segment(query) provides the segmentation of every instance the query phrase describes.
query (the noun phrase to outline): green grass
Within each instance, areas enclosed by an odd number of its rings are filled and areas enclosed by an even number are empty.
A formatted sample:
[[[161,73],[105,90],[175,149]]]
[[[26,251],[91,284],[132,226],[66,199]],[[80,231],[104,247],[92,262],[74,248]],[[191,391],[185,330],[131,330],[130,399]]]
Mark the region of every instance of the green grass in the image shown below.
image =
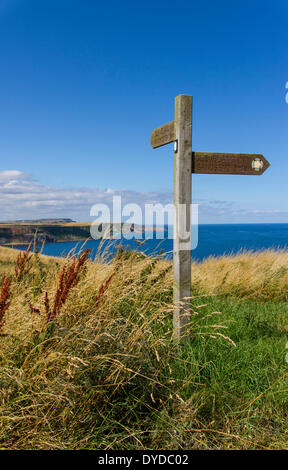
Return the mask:
[[[222,312],[217,322],[227,326],[223,333],[228,336],[237,344],[233,348],[228,341],[202,337],[203,333],[186,342],[182,347],[179,356],[170,361],[170,365],[176,386],[180,386],[180,399],[169,416],[165,415],[162,421],[160,412],[156,411],[154,417],[158,427],[163,433],[157,445],[166,440],[166,445],[183,449],[199,448],[258,449],[287,448],[288,378],[288,366],[285,359],[287,353],[286,344],[288,337],[286,326],[288,322],[288,307],[286,303],[273,301],[264,302],[219,296],[204,298],[206,306],[200,309],[202,317],[213,310]],[[205,325],[215,324],[215,316],[211,316]],[[167,432],[168,422],[171,427]],[[174,432],[176,436],[171,440]]]
[[[225,298],[213,297],[208,300],[206,309],[213,308],[222,312],[220,320],[229,326],[225,333],[237,344],[236,348],[232,348],[225,342],[216,342],[212,339],[204,340],[200,338],[188,345],[184,355],[190,358],[191,362],[206,364],[198,375],[199,382],[198,391],[204,395],[204,400],[198,411],[198,418],[209,426],[210,421],[220,422],[229,422],[229,428],[233,423],[233,428],[241,431],[242,438],[252,432],[253,439],[258,432],[263,431],[266,435],[263,445],[268,446],[274,442],[276,437],[273,433],[285,432],[285,422],[287,418],[288,404],[288,392],[287,379],[288,367],[285,361],[287,336],[285,329],[288,321],[288,305],[280,302],[261,302],[242,300],[235,298]],[[182,396],[185,401],[198,392],[194,384],[184,390]],[[181,375],[189,375],[189,368],[185,367],[185,371],[181,371]],[[192,373],[196,372],[194,367]]]

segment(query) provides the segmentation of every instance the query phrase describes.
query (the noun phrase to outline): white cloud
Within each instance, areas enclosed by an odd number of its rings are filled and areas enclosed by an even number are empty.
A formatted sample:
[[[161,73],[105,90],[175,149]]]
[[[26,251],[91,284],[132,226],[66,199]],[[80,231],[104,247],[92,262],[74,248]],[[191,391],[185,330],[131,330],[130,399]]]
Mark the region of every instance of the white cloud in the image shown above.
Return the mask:
[[[0,181],[10,181],[25,180],[30,179],[30,176],[27,174],[23,172],[16,170],[3,170],[5,171],[0,171]]]
[[[70,218],[80,221],[92,221],[90,210],[94,204],[106,204],[111,208],[113,196],[122,196],[122,205],[130,203],[139,204],[142,208],[145,203],[155,204],[160,203],[166,205],[173,201],[173,192],[141,192],[129,190],[109,188],[105,189],[93,188],[61,188],[39,184],[28,174],[18,170],[6,170],[0,172],[0,221],[9,220],[60,217]],[[241,207],[235,202],[219,200],[193,200],[199,204],[199,223],[241,223],[274,222],[288,222],[288,211],[282,211],[278,209],[258,207],[253,203],[248,205],[249,209]]]
[[[155,203],[159,202],[165,204],[171,202],[172,198],[172,193],[149,192],[140,192],[128,190],[124,190],[89,188],[62,188],[42,185],[35,181],[26,173],[16,170],[7,170],[0,172],[0,220],[10,220],[53,217],[68,217],[76,220],[85,221],[91,220],[90,215],[90,210],[93,205],[97,203],[107,204],[111,206],[113,196],[118,195],[122,196],[122,205],[132,202],[143,206],[144,202]]]
[[[239,203],[228,201],[222,201],[218,200],[206,201],[201,200],[199,204],[199,223],[211,224],[216,223],[267,223],[288,223],[288,211],[277,209],[264,209],[255,207],[256,203],[251,203],[247,204],[249,208],[240,207]]]

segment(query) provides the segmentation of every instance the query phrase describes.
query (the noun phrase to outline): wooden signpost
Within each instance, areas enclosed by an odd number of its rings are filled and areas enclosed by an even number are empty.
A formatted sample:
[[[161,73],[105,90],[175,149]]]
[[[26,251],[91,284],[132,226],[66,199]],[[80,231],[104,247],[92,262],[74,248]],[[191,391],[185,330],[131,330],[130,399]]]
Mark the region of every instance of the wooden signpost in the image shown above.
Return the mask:
[[[173,256],[174,278],[174,334],[178,340],[188,332],[188,325],[191,320],[190,310],[191,306],[191,220],[190,214],[192,201],[191,184],[191,173],[206,174],[261,175],[270,165],[262,154],[243,154],[192,152],[192,96],[186,95],[178,95],[175,99],[175,111],[174,120],[154,130],[151,137],[151,146],[155,148],[174,142],[174,237]]]

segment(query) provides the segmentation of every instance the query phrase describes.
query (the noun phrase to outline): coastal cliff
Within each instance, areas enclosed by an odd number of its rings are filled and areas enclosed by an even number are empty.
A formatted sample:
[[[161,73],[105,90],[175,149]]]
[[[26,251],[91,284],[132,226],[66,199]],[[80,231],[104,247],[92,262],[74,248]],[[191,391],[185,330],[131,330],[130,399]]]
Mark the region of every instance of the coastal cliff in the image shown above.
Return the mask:
[[[65,222],[61,221],[61,223],[50,221],[48,223],[19,221],[12,223],[6,223],[0,224],[0,245],[21,244],[25,244],[35,239],[39,242],[46,242],[48,243],[60,241],[68,241],[85,240],[91,238],[90,230],[91,224],[87,223]],[[107,224],[100,224],[94,228],[96,231],[105,232],[105,238],[109,238],[113,228],[120,231],[120,224],[115,225],[106,223]],[[132,232],[135,230],[141,230],[141,226],[136,226],[129,224],[122,223],[121,226],[122,232]]]

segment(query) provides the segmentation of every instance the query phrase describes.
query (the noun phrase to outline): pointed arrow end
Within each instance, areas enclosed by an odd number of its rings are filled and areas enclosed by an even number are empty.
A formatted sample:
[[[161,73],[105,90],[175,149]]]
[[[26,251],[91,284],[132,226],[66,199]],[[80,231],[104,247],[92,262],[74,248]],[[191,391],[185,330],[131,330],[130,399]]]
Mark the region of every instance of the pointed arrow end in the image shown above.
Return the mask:
[[[261,154],[261,158],[263,162],[263,166],[261,174],[263,174],[270,166],[270,164],[266,158],[262,155]]]

